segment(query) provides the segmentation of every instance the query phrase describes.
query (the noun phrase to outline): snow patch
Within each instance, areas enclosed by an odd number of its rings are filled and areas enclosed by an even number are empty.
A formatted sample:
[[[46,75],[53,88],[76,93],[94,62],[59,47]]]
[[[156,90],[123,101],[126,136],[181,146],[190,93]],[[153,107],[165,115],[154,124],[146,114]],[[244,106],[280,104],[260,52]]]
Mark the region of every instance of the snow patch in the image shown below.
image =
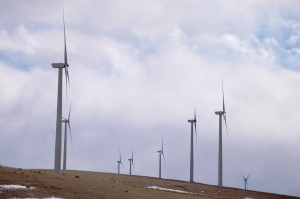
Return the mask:
[[[62,198],[53,197],[45,198],[32,198],[34,197],[28,198],[18,198],[14,197],[16,198],[9,198],[12,199],[64,199]]]
[[[164,188],[156,186],[147,186],[144,188],[154,189],[166,191],[174,192],[188,194],[197,194],[195,193],[190,192],[179,190],[167,188]]]
[[[21,185],[0,185],[0,193],[2,193],[1,189],[2,190],[17,190],[15,189],[20,190],[20,189],[22,190],[26,189],[26,190],[30,189],[28,190],[36,189],[33,187],[29,187]],[[15,197],[13,198],[9,198],[12,199],[42,199],[40,198],[33,198],[35,197],[27,198],[19,198]],[[44,199],[64,199],[62,198],[53,197],[50,197],[46,198],[41,198]]]
[[[34,187],[29,187],[21,185],[0,185],[0,189],[4,190],[5,188],[5,190],[16,189],[34,189]]]

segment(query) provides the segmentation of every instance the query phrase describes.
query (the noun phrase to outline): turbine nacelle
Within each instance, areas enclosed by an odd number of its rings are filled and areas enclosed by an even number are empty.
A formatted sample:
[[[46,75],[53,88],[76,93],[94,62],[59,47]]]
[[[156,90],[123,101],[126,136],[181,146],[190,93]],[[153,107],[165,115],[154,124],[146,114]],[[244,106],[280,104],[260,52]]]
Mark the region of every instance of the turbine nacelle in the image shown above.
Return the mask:
[[[64,68],[70,66],[68,64],[62,63],[53,63],[51,64],[53,68]]]
[[[226,113],[227,112],[220,111],[216,111],[215,114],[218,115],[222,115]]]
[[[192,122],[193,123],[197,121],[198,120],[192,119],[194,120],[188,120],[188,122]]]

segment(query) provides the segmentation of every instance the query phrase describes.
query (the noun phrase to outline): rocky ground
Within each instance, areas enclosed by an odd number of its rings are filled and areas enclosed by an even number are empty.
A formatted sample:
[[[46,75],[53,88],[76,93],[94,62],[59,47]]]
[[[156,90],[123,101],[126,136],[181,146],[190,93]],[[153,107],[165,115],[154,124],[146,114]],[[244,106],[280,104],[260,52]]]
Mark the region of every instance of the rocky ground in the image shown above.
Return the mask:
[[[119,175],[107,173],[80,171],[66,171],[59,175],[55,175],[52,170],[41,170],[19,169],[0,166],[0,198],[49,198],[53,197],[58,198],[104,198],[108,199],[121,198],[156,198],[172,199],[183,198],[214,198],[218,199],[223,198],[240,198],[271,199],[298,198],[288,196],[237,189],[227,187],[220,189],[215,186],[196,183],[189,183],[183,181],[160,179],[149,177],[139,176]],[[2,185],[21,185],[24,187],[19,189],[13,188],[8,188]]]

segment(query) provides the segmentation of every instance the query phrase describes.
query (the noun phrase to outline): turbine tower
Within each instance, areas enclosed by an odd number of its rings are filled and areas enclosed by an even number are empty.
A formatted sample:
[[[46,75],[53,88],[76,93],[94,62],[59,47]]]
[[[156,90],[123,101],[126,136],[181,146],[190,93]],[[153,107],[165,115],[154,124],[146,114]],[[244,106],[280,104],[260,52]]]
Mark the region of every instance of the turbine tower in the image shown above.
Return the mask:
[[[242,175],[244,183],[244,189],[247,190],[248,188],[248,179],[250,176],[250,172],[246,178],[244,175]]]
[[[120,174],[120,166],[121,164],[124,168],[124,166],[121,160],[121,153],[119,148],[119,160],[117,161],[118,165],[117,167],[118,171],[118,174]]]
[[[64,68],[65,70],[66,80],[66,84],[69,83],[69,79],[68,68],[69,67],[67,59],[66,37],[65,30],[64,10],[62,5],[63,15],[64,36],[64,63],[53,63],[51,64],[53,68],[58,68],[58,88],[57,107],[56,128],[55,148],[54,169],[54,170],[56,174],[60,174],[61,170],[61,148],[62,142],[61,137],[62,139],[61,133],[62,129],[62,121],[61,123],[62,115],[62,73]]]
[[[197,137],[196,124],[197,120],[196,119],[196,111],[194,107],[194,119],[189,120],[187,121],[191,123],[191,141],[190,158],[190,182],[194,182],[193,175],[194,177],[194,156],[193,152],[194,154],[193,143],[194,143],[193,138],[193,130],[195,129],[196,140],[197,142]]]
[[[68,117],[67,119],[63,117],[62,122],[63,123],[65,123],[65,127],[64,140],[64,149],[63,164],[63,170],[66,170],[66,166],[67,152],[67,126],[69,129],[71,140],[72,143],[72,137],[70,123],[70,118],[71,106],[69,112]]]
[[[164,160],[165,163],[165,158],[163,150],[163,137],[162,140],[161,150],[156,151],[159,153],[159,178],[161,178],[161,156],[163,156]]]
[[[222,154],[222,116],[223,116],[226,128],[226,132],[227,130],[226,113],[225,108],[224,95],[223,82],[222,80],[222,85],[223,103],[223,110],[221,111],[216,111],[215,114],[218,115],[219,115],[219,148],[218,165],[218,187],[221,188],[222,188],[223,184],[223,171]]]
[[[129,175],[132,175],[133,159],[133,148],[132,150],[132,155],[130,159],[128,159],[130,164],[129,173]]]

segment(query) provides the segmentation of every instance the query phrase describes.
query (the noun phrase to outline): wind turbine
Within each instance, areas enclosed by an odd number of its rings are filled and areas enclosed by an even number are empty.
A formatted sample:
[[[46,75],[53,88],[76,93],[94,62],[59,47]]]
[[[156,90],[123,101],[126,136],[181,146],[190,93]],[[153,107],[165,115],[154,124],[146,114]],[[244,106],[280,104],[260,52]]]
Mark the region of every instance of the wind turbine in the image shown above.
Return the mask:
[[[67,59],[67,54],[66,39],[65,28],[64,11],[63,6],[62,4],[63,16],[64,36],[64,63],[53,63],[51,64],[53,68],[58,68],[58,88],[57,107],[56,128],[55,149],[54,170],[56,174],[60,174],[61,170],[61,148],[62,142],[61,138],[62,138],[61,134],[62,122],[61,123],[62,115],[62,75],[63,69],[65,69],[66,81],[66,85],[68,82],[70,86],[68,69],[69,65]]]
[[[128,159],[130,164],[129,173],[129,175],[132,175],[132,169],[131,169],[133,166],[133,148],[132,150],[132,155],[130,159]]]
[[[72,141],[72,137],[70,123],[70,118],[71,106],[69,112],[68,117],[67,119],[63,117],[62,122],[65,123],[65,127],[64,142],[64,149],[63,164],[63,170],[66,170],[66,166],[67,152],[67,127],[69,127],[69,130],[71,138],[71,143]]]
[[[124,166],[121,160],[121,153],[119,148],[119,160],[117,161],[118,165],[117,167],[118,169],[118,174],[120,174],[120,165],[122,165],[124,169]]]
[[[244,175],[242,175],[244,183],[244,189],[247,190],[248,188],[248,183],[247,185],[248,181],[249,176],[250,178],[250,172],[246,178]]]
[[[194,156],[193,152],[194,154],[193,143],[194,143],[193,138],[193,130],[195,129],[196,140],[197,142],[197,138],[196,123],[197,122],[196,115],[196,111],[194,107],[194,119],[189,120],[187,121],[191,123],[191,141],[190,158],[190,182],[194,182],[193,177],[194,173],[193,175],[194,169]]]
[[[225,109],[224,92],[223,86],[223,82],[222,80],[222,85],[223,103],[223,110],[221,111],[216,111],[215,114],[218,115],[219,115],[219,148],[218,165],[218,187],[221,188],[223,183],[223,171],[222,154],[222,116],[223,116],[226,128],[226,132],[227,130],[226,113]]]
[[[161,157],[162,155],[164,159],[164,163],[165,161],[166,163],[164,154],[163,149],[163,137],[162,140],[161,150],[156,151],[159,153],[159,178],[161,178]]]

